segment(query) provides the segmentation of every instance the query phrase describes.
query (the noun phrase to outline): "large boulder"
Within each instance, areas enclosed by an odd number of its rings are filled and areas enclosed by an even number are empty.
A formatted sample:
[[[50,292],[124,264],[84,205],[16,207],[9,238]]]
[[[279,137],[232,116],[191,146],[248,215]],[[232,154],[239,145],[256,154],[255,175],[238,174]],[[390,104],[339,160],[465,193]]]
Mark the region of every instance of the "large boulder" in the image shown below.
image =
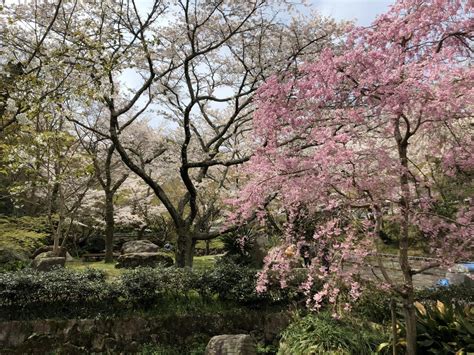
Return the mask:
[[[54,248],[54,246],[44,246],[35,250],[33,254],[32,253],[32,258],[34,259],[39,255],[46,252],[52,252]],[[62,247],[59,247],[59,254],[57,255],[53,255],[49,254],[47,255],[52,256],[65,257],[67,261],[71,261],[74,259],[73,258],[69,253],[66,248]]]
[[[153,243],[148,240],[138,240],[134,241],[131,241],[127,242],[122,245],[121,252],[122,254],[141,253],[156,253],[161,249],[157,245]]]
[[[255,342],[252,337],[246,334],[239,334],[237,335],[221,335],[212,337],[206,347],[205,354],[208,355],[257,355],[257,347]]]
[[[116,268],[124,268],[147,267],[156,267],[160,265],[167,267],[172,266],[174,263],[173,258],[167,254],[154,252],[144,252],[142,253],[131,253],[120,255],[117,260]]]
[[[64,257],[57,257],[55,253],[51,252],[43,252],[35,257],[32,263],[32,267],[40,271],[50,271],[58,268],[62,268],[65,266],[66,258]]]

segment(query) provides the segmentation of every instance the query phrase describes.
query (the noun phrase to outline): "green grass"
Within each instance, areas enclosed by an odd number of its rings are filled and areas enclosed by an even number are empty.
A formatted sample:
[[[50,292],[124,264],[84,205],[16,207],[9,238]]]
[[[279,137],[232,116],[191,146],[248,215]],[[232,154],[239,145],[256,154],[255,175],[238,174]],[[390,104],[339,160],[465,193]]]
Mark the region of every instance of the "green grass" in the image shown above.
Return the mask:
[[[85,262],[81,260],[75,260],[66,263],[66,267],[72,269],[72,270],[83,271],[88,268],[97,269],[101,270],[105,272],[108,278],[112,278],[120,276],[123,273],[124,269],[119,269],[115,268],[115,263],[106,263],[102,261],[96,262]]]
[[[193,269],[200,271],[212,269],[214,266],[216,261],[219,256],[214,255],[210,255],[208,256],[204,256],[194,257],[193,264]]]
[[[123,273],[125,269],[119,269],[115,268],[115,263],[104,263],[103,261],[93,262],[85,262],[81,260],[77,259],[66,263],[66,267],[75,270],[82,271],[88,268],[98,269],[104,271],[108,278],[114,278],[119,276]],[[213,269],[217,256],[212,255],[210,256],[204,256],[194,257],[193,266],[194,269],[200,271],[204,270]]]
[[[218,238],[214,239],[213,238],[210,242],[210,249],[222,249],[224,248],[224,244],[222,240]],[[196,243],[196,249],[206,249],[206,245],[205,241],[201,240]]]

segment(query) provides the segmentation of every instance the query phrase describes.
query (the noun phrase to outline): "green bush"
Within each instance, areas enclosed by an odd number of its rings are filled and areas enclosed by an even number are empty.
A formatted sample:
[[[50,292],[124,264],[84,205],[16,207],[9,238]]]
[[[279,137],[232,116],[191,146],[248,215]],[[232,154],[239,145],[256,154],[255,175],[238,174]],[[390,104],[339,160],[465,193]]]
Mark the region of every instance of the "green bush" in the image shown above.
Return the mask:
[[[366,285],[365,289],[360,298],[353,306],[353,311],[358,317],[362,317],[367,320],[379,323],[384,323],[389,322],[391,318],[390,307],[390,294],[373,286]],[[424,304],[436,303],[438,300],[447,304],[451,303],[461,305],[465,305],[474,303],[474,288],[464,285],[457,285],[448,287],[437,287],[421,290],[416,292],[415,299]]]
[[[474,287],[466,285],[454,285],[447,287],[436,287],[419,291],[416,294],[416,300],[425,303],[435,303],[436,301],[440,301],[447,304],[452,303],[461,305],[472,304],[474,303]]]
[[[349,319],[334,319],[327,311],[316,315],[312,314],[306,316],[295,321],[284,331],[280,342],[279,355],[290,355],[323,354],[327,353],[336,354],[372,354],[379,343],[385,338],[381,328],[376,328],[368,323],[365,324],[361,321]]]
[[[84,272],[77,272],[66,269],[59,269],[48,273],[27,269],[15,272],[8,272],[0,274],[0,305],[1,315],[7,318],[15,318],[32,315],[41,316],[67,316],[71,314],[81,314],[86,313],[95,314],[106,311],[115,305],[118,300],[120,293],[116,285],[105,282],[105,274],[98,270],[89,269]]]
[[[231,258],[236,264],[243,265],[248,265],[252,264],[251,251],[255,246],[257,235],[254,228],[250,225],[241,227],[236,231],[232,233],[227,234],[221,238],[223,243],[223,251],[225,252],[226,256]]]
[[[368,287],[364,291],[361,296],[353,306],[352,310],[354,314],[365,319],[366,320],[378,323],[385,323],[391,321],[390,300],[390,293],[380,290],[375,287]]]
[[[202,283],[208,285],[210,292],[218,295],[220,299],[232,301],[239,303],[246,304],[254,303],[263,301],[265,296],[257,295],[256,288],[256,270],[241,266],[229,259],[223,259],[217,261],[214,269],[203,275],[203,279]]]
[[[288,286],[282,289],[279,284],[273,284],[269,286],[266,292],[257,294],[256,289],[258,274],[258,270],[238,264],[231,258],[222,258],[217,261],[213,270],[208,271],[202,275],[202,285],[207,288],[210,294],[217,294],[221,300],[232,301],[244,305],[260,306],[272,304],[285,304],[303,299],[303,294],[300,288],[301,283],[306,279],[306,271],[301,272],[295,271],[292,276],[291,280],[288,280]],[[202,290],[200,294],[206,294]]]
[[[175,298],[186,297],[192,290],[197,289],[198,275],[190,270],[171,267],[172,268],[138,268],[126,271],[119,279],[123,295],[132,304],[145,306],[154,304],[165,298]]]
[[[146,310],[155,305],[160,311],[175,307],[185,310],[198,305],[208,305],[210,301],[215,302],[216,296],[224,303],[231,305],[262,306],[277,303],[288,303],[291,299],[287,290],[281,291],[276,290],[262,295],[256,293],[256,270],[243,267],[227,261],[218,262],[216,269],[197,272],[187,269],[173,268],[139,268],[128,270],[112,281],[107,282],[105,272],[94,269],[86,269],[86,271],[76,271],[69,269],[60,269],[49,272],[40,272],[30,269],[26,269],[14,272],[7,272],[0,274],[0,318],[13,319],[51,317],[75,317],[112,315],[133,310]]]

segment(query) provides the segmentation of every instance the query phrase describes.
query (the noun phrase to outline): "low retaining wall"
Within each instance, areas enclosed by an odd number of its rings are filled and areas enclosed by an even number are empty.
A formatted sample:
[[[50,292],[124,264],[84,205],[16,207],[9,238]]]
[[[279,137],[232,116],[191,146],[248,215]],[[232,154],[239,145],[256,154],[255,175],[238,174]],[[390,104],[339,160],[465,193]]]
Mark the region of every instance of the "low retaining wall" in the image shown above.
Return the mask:
[[[289,323],[290,317],[284,313],[267,313],[247,310],[243,313],[238,312],[206,315],[199,314],[176,316],[115,318],[107,319],[49,320],[16,321],[0,322],[0,354],[45,354],[55,351],[60,354],[109,353],[136,353],[145,343],[176,344],[187,344],[198,336],[209,338],[215,335],[224,334],[238,334],[242,333],[253,334],[269,343],[273,342],[277,336]]]

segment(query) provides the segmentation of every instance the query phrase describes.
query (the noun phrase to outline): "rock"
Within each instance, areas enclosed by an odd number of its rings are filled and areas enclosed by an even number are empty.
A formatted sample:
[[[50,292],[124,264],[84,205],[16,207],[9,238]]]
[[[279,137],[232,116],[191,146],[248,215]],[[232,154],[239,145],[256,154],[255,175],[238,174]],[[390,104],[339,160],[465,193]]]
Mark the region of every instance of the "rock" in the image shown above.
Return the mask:
[[[145,253],[132,253],[120,255],[117,260],[118,262],[115,267],[118,268],[124,268],[147,267],[155,267],[161,265],[167,267],[172,266],[174,263],[173,258],[168,255],[161,253],[143,252]]]
[[[282,312],[283,313],[272,313],[265,315],[264,335],[264,339],[266,343],[271,343],[276,341],[278,342],[280,334],[286,329],[291,322],[292,318],[290,314]]]
[[[131,241],[127,242],[122,245],[121,252],[122,254],[141,253],[156,253],[158,252],[160,248],[155,244],[147,240],[138,240],[134,241]]]
[[[48,245],[50,246],[44,246],[39,248],[34,251],[32,255],[32,259],[34,259],[39,255],[46,252],[52,252],[54,247],[55,246]],[[59,255],[56,256],[62,257],[66,257],[67,251],[67,249],[63,247],[59,247]]]
[[[11,248],[1,247],[0,248],[0,267],[8,265],[12,265],[20,263],[26,262],[28,261],[28,257],[26,253]]]
[[[34,260],[40,259],[54,257],[64,257],[60,255],[59,256],[54,253],[55,252],[49,251],[45,251],[35,256]]]
[[[256,347],[257,348],[255,341],[249,335],[245,334],[239,334],[237,335],[221,335],[212,337],[206,347],[205,354],[208,355],[257,355]]]
[[[66,257],[56,257],[53,252],[45,252],[40,254],[34,259],[32,263],[32,267],[40,271],[50,271],[55,269],[64,267],[66,261]]]

